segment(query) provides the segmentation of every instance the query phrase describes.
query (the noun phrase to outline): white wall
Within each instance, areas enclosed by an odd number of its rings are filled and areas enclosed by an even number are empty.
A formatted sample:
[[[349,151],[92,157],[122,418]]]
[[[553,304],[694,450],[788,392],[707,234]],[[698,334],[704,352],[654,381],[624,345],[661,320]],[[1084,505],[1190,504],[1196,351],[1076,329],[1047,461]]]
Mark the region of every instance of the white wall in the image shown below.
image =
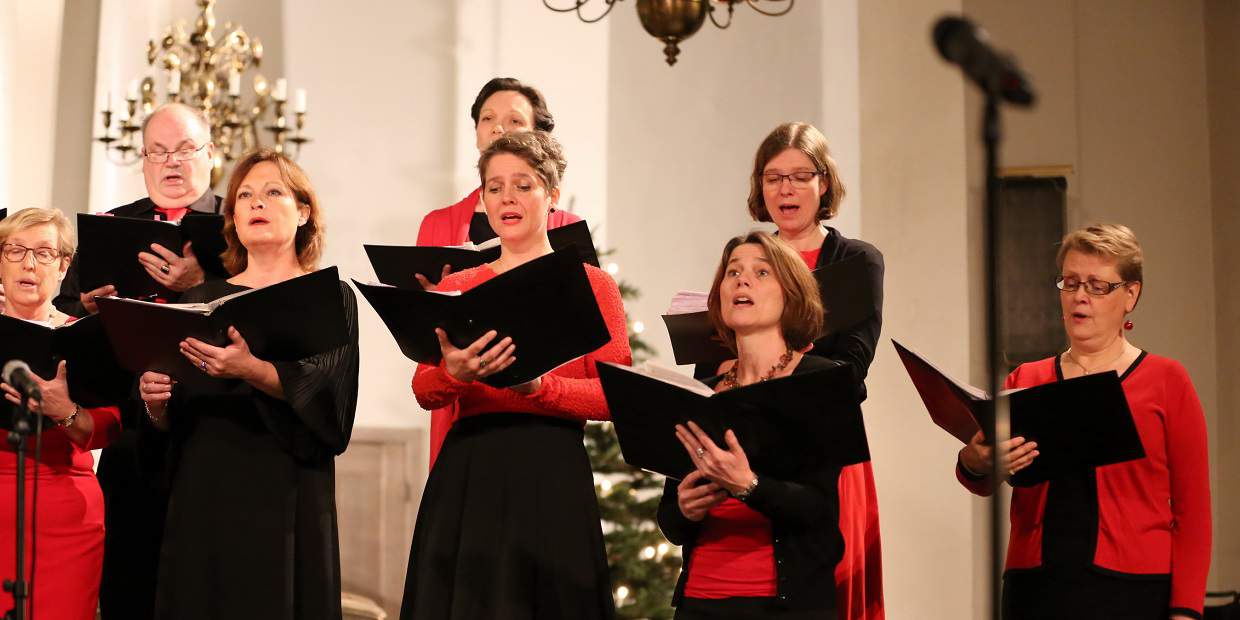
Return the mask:
[[[313,181],[326,214],[328,243],[323,263],[339,265],[342,276],[368,281],[374,278],[361,245],[365,244],[414,244],[420,219],[431,210],[455,202],[452,161],[456,124],[463,120],[452,98],[455,75],[453,6],[449,3],[412,3],[395,1],[340,3],[287,0],[283,16],[288,83],[308,89],[307,133],[313,138],[299,160]],[[357,426],[426,426],[429,418],[416,405],[409,385],[415,365],[401,354],[389,333],[365,301],[359,296],[362,361]]]
[[[12,89],[4,92],[17,94],[10,101],[11,144],[15,147],[10,156],[12,171],[9,209],[14,210],[22,208],[50,206],[54,164],[54,135],[56,106],[50,103],[56,101],[59,70],[59,50],[63,4],[59,2],[18,2],[10,14],[16,19],[12,32],[11,46],[13,75]]]
[[[959,2],[921,0],[914,2],[860,4],[862,186],[866,197],[862,235],[885,253],[886,267],[883,338],[868,381],[867,423],[878,486],[884,553],[884,584],[889,618],[965,618],[974,616],[974,551],[986,539],[974,533],[970,495],[955,482],[953,471],[958,442],[934,427],[887,339],[894,338],[927,353],[945,370],[966,377],[970,361],[970,343],[964,88],[958,72],[940,62],[930,46],[929,31],[934,19],[944,12],[959,11]]]
[[[475,136],[469,110],[480,88],[492,77],[514,77],[541,90],[556,121],[554,133],[564,147],[568,165],[562,188],[561,208],[568,208],[571,201],[573,211],[588,221],[596,233],[596,243],[606,244],[608,115],[608,68],[609,30],[605,24],[582,25],[573,16],[554,13],[535,4],[496,0],[462,0],[456,3],[456,98],[451,118],[455,133],[454,187],[456,196],[463,196],[479,185]]]
[[[15,93],[16,81],[16,32],[18,28],[16,6],[11,3],[0,3],[0,93]],[[0,97],[0,208],[12,208],[13,190],[12,184],[13,170],[12,166],[13,150],[13,111],[14,97]]]
[[[633,6],[620,3],[602,25],[611,29],[608,174],[609,240],[620,268],[619,277],[638,286],[641,298],[625,303],[630,316],[648,326],[644,338],[658,350],[658,360],[671,365],[671,349],[660,316],[677,289],[708,290],[725,241],[754,227],[746,207],[753,156],[762,139],[779,123],[798,119],[822,125],[823,61],[820,7],[813,4],[797,5],[789,16],[768,19],[740,6],[731,29],[720,31],[709,24],[682,45],[677,65],[668,68],[663,59],[662,44],[643,31]],[[841,154],[840,165],[852,175],[857,162]],[[855,208],[850,199],[842,208],[847,211]],[[856,91],[839,96],[855,100]]]

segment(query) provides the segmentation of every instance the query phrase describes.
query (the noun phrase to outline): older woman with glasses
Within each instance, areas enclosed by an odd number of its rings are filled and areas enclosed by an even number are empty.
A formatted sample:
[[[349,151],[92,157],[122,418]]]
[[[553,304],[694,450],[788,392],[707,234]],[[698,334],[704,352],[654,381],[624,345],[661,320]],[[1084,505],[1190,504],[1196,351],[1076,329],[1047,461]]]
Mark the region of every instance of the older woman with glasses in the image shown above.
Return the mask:
[[[34,584],[32,605],[41,620],[90,620],[95,618],[104,550],[104,499],[93,470],[92,450],[106,447],[120,429],[120,414],[116,408],[86,409],[73,402],[68,391],[66,363],[61,361],[53,378],[35,378],[42,396],[32,409],[46,418],[38,462],[32,452],[27,452],[27,523],[31,523],[31,508],[38,510],[33,539],[27,541],[26,579]],[[75,319],[55,309],[52,302],[75,251],[75,234],[67,218],[56,209],[23,209],[0,222],[0,279],[7,294],[4,316],[57,328]],[[17,458],[13,448],[6,442],[0,445],[0,547],[0,575],[9,580],[14,574],[16,516],[11,503],[17,488],[16,470]],[[21,403],[18,392],[7,384],[0,384],[7,401]],[[0,612],[14,606],[11,593],[0,593]],[[38,475],[37,506],[34,501],[32,479]],[[37,562],[32,562],[32,548],[37,551]],[[28,525],[26,536],[33,534]]]
[[[1100,372],[1118,372],[1146,455],[1143,459],[1094,468],[1029,487],[1012,489],[1011,528],[1004,592],[1004,617],[1010,620],[1123,618],[1155,620],[1201,618],[1206,580],[1210,565],[1211,517],[1206,426],[1202,408],[1187,372],[1179,362],[1143,351],[1130,343],[1124,332],[1133,328],[1126,318],[1136,307],[1143,288],[1143,252],[1133,232],[1123,225],[1099,224],[1069,233],[1063,240],[1057,259],[1061,272],[1057,282],[1069,348],[1061,355],[1019,366],[1007,379],[1006,388],[1025,388]],[[990,495],[994,486],[988,476],[994,456],[979,432],[960,452],[956,474],[964,486],[978,495]],[[1004,466],[1009,475],[1029,465],[1040,453],[1035,443],[1016,437],[1007,441]]]

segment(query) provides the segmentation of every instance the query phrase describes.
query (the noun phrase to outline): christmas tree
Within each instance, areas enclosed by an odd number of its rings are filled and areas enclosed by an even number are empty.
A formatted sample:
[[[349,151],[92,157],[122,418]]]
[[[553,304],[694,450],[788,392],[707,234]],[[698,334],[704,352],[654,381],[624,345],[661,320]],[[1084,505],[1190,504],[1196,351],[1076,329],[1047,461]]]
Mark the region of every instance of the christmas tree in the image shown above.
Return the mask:
[[[662,476],[629,466],[623,460],[612,423],[588,424],[585,433],[585,442],[593,467],[597,495],[618,618],[629,619],[651,618],[655,619],[672,618],[674,609],[669,605],[681,563],[678,548],[668,543],[659,530],[655,520],[664,480]],[[647,358],[655,352],[641,337],[644,326],[626,316],[629,341],[635,363]],[[622,280],[617,280],[622,299],[626,302],[638,298],[639,290]],[[614,262],[602,261],[614,278],[619,270]],[[599,251],[600,258],[608,256],[614,251]]]

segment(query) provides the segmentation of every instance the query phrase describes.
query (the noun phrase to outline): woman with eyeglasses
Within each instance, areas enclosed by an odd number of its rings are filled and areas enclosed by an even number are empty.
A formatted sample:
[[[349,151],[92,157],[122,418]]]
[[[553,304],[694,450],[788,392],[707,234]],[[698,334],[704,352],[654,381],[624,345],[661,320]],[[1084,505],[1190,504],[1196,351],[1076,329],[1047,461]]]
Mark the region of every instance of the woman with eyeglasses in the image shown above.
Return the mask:
[[[854,326],[830,333],[813,342],[808,354],[851,364],[865,399],[864,380],[875,353],[882,320],[883,255],[871,244],[847,237],[824,223],[837,215],[846,190],[824,135],[811,124],[794,122],[778,125],[762,142],[755,155],[748,200],[749,215],[757,222],[773,222],[778,228],[779,239],[792,247],[811,270],[858,257],[865,263],[875,303],[869,318]],[[844,467],[839,477],[840,529],[845,541],[844,556],[835,569],[837,611],[839,620],[881,620],[884,615],[878,505],[872,465],[868,462]],[[698,368],[696,374],[699,378],[718,374],[719,368]],[[831,292],[848,296],[849,291]]]
[[[1057,283],[1069,348],[1059,356],[1020,365],[1006,380],[1006,389],[1025,388],[1097,373],[1118,372],[1146,454],[1145,458],[1096,468],[1012,491],[1010,536],[1004,584],[1004,618],[1011,620],[1072,618],[1081,620],[1112,618],[1163,620],[1200,619],[1211,554],[1211,516],[1206,425],[1202,408],[1187,372],[1178,361],[1145,352],[1130,343],[1124,334],[1134,326],[1126,318],[1136,307],[1143,289],[1143,253],[1134,233],[1123,225],[1099,224],[1067,234],[1056,258],[1061,271]],[[978,495],[990,495],[993,452],[979,433],[960,451],[956,476],[965,487]],[[1029,465],[1040,454],[1036,444],[1017,436],[1007,441],[1004,469],[1011,475]]]
[[[33,412],[44,416],[40,453],[35,461],[33,436],[26,451],[26,538],[24,575],[28,585],[34,584],[32,604],[39,620],[94,620],[98,598],[104,550],[104,499],[93,470],[92,450],[106,447],[120,431],[120,413],[115,407],[87,409],[75,404],[68,393],[66,362],[60,361],[54,378],[34,378],[43,397],[31,404]],[[0,279],[7,294],[3,316],[57,328],[75,319],[55,309],[52,302],[75,251],[75,235],[69,221],[59,210],[31,208],[18,211],[0,222]],[[5,580],[14,578],[16,517],[14,506],[17,458],[13,447],[7,442],[0,443],[0,574]],[[20,404],[19,393],[8,384],[0,383],[7,401]],[[0,613],[13,607],[13,596],[7,591],[0,593]],[[38,494],[36,506],[33,480],[38,475]],[[33,508],[37,509],[37,523],[31,519]],[[31,560],[37,550],[37,563]],[[3,413],[7,423],[8,407]]]
[[[470,116],[475,127],[476,146],[480,154],[497,139],[509,133],[535,130],[551,133],[556,124],[541,91],[517,79],[497,77],[490,80],[481,88],[470,108]],[[456,204],[433,211],[422,220],[417,239],[417,246],[454,246],[469,243],[479,244],[494,238],[498,235],[488,221],[479,186]],[[453,405],[432,411],[430,434],[430,465],[434,464],[447,434],[459,416],[459,407]],[[551,229],[577,222],[580,218],[569,212],[552,208],[546,226]],[[424,274],[415,275],[426,289],[432,286]],[[441,275],[448,275],[450,264]]]

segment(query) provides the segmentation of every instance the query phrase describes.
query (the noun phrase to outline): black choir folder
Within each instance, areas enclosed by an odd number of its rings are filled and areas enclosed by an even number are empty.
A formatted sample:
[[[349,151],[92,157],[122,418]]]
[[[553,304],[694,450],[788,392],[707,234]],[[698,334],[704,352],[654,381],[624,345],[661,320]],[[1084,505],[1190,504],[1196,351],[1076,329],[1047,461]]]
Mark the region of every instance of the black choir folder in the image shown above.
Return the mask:
[[[724,432],[733,429],[753,468],[771,476],[788,475],[815,465],[842,466],[867,461],[870,457],[856,384],[847,365],[787,376],[717,393],[705,384],[671,370],[648,364],[636,368],[601,362],[598,371],[624,459],[628,464],[680,480],[695,468],[689,456],[673,431],[676,424],[697,423],[719,447],[726,448]]]
[[[128,398],[131,386],[129,374],[115,366],[113,353],[99,317],[91,316],[54,328],[0,314],[0,366],[11,360],[25,361],[34,373],[46,380],[51,380],[55,375],[60,361],[66,361],[66,372],[70,396],[73,401],[84,407],[95,407],[115,404]]]
[[[209,279],[227,277],[220,256],[226,246],[222,233],[224,216],[213,214],[187,213],[179,223],[105,215],[79,214],[77,219],[79,241],[78,256],[80,288],[84,293],[109,284],[116,286],[118,296],[130,298],[169,296],[174,294],[151,278],[137,258],[139,252],[154,253],[150,246],[155,242],[180,256],[186,241],[192,242],[192,251]]]
[[[1015,486],[1030,486],[1090,468],[1144,458],[1145,453],[1118,375],[1113,371],[1021,389],[1002,391],[999,398],[1008,398],[1010,413],[1010,435],[1037,442],[1039,454],[1030,465],[1013,476],[1010,482]],[[992,423],[986,404],[992,399],[985,391],[957,381],[941,371],[923,357],[893,340],[893,344],[935,424],[966,444],[978,430],[989,429]]]
[[[497,260],[500,255],[499,237],[475,246],[398,246],[364,245],[365,250],[380,283],[401,288],[421,288],[414,276],[414,273],[424,275],[431,283],[439,283],[444,265],[449,265],[454,272],[479,266]],[[579,261],[598,267],[599,261],[587,223],[583,220],[568,225],[548,230],[548,238],[554,251],[574,246],[579,254]]]
[[[824,335],[852,327],[868,319],[874,314],[875,293],[864,256],[860,255],[813,270],[813,274],[818,283],[824,307]],[[706,310],[676,314],[669,313],[662,316],[668,330],[676,364],[717,364],[736,357],[718,338],[708,319]]]
[[[447,293],[354,282],[387,326],[406,357],[419,363],[438,364],[442,354],[434,328],[443,328],[454,346],[465,348],[491,329],[499,333],[492,343],[511,336],[516,346],[514,363],[506,370],[484,378],[483,382],[494,387],[508,387],[532,380],[567,362],[592,352],[609,342],[610,336],[582,263],[575,248],[564,248],[496,276],[468,291]]]
[[[179,343],[189,336],[217,346],[229,344],[227,329],[231,325],[240,332],[255,357],[267,361],[296,361],[338,348],[347,343],[348,335],[340,281],[335,266],[269,286],[242,291],[207,303],[193,304],[164,304],[113,297],[96,298],[103,323],[121,366],[137,375],[148,370],[170,375],[182,383],[195,388],[211,389],[218,381],[192,365],[179,351]]]

